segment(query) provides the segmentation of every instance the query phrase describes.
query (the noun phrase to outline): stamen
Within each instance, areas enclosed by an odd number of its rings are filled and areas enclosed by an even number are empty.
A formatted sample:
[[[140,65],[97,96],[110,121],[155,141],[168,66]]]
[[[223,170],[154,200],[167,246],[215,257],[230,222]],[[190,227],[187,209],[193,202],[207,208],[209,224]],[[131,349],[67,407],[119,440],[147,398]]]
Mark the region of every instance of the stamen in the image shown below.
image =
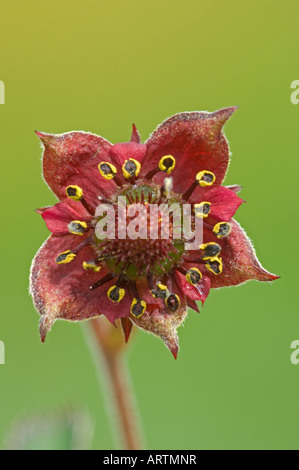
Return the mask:
[[[80,251],[87,246],[90,242],[92,237],[90,236],[86,238],[85,237],[85,241],[84,239],[81,243],[80,242],[74,250],[73,248],[73,253],[77,254]]]
[[[181,273],[185,276],[187,272],[187,269],[182,266],[177,265],[175,269]]]
[[[169,296],[169,292],[166,285],[159,283],[158,283],[154,289],[151,289],[151,294],[152,294],[154,298],[158,298],[165,299]]]
[[[72,261],[76,256],[76,254],[70,250],[67,250],[67,251],[60,253],[56,258],[55,262],[58,264],[66,264]]]
[[[136,178],[140,172],[141,166],[140,162],[132,158],[129,158],[131,159],[125,161],[122,167],[123,174],[126,179],[128,179],[135,176]]]
[[[108,298],[113,302],[115,303],[119,303],[123,298],[125,294],[125,289],[121,288],[116,285],[110,287],[107,293]]]
[[[164,156],[160,159],[158,167],[155,168],[149,171],[145,177],[147,180],[151,180],[159,171],[163,171],[170,175],[171,171],[175,168],[175,158],[171,155],[168,155]]]
[[[213,232],[216,234],[217,238],[222,238],[226,237],[230,234],[232,227],[230,226],[232,225],[227,222],[218,222],[213,228]]]
[[[80,201],[87,211],[88,212],[92,215],[94,214],[94,210],[92,208],[83,197],[83,192],[82,188],[76,185],[70,185],[66,187],[66,195],[71,199],[75,201]]]
[[[116,167],[110,163],[108,162],[101,162],[98,166],[100,173],[105,179],[110,180],[114,178],[117,173]]]
[[[74,185],[70,185],[66,187],[66,195],[71,199],[75,201],[79,201],[82,199],[83,195],[83,190],[78,186]]]
[[[153,276],[150,272],[147,276],[147,278],[149,290],[153,290],[155,286],[153,279]]]
[[[215,182],[216,178],[214,173],[205,170],[198,173],[197,172],[196,179],[196,180],[201,187],[210,186]]]
[[[222,273],[223,268],[222,259],[217,257],[213,257],[215,258],[209,258],[206,263],[206,266],[213,274],[218,275]]]
[[[176,162],[175,158],[171,155],[166,155],[161,158],[159,162],[159,168],[160,170],[165,172],[168,174],[170,174],[175,167]]]
[[[87,230],[87,226],[86,222],[82,221],[78,221],[76,220],[74,221],[73,221],[68,224],[68,228],[69,232],[73,234],[82,236],[85,231]]]
[[[197,186],[198,185],[202,186],[200,187],[210,186],[215,182],[216,178],[214,174],[214,173],[205,170],[198,173],[197,174],[195,180],[191,185],[187,191],[182,195],[183,199],[188,200],[191,195]]]
[[[101,286],[108,282],[112,279],[113,279],[113,275],[110,273],[109,273],[101,279],[99,280],[91,286],[88,288],[91,290],[97,289],[96,288]]]
[[[180,306],[180,300],[178,295],[173,293],[166,298],[165,303],[168,309],[172,312],[173,312],[177,311]]]
[[[134,298],[131,305],[130,313],[136,318],[140,318],[144,313],[146,309],[146,303],[145,301],[140,299]]]
[[[207,202],[200,202],[202,203],[194,204],[195,216],[198,218],[202,219],[208,216],[210,212],[211,208],[211,203]]]
[[[202,278],[202,274],[197,268],[193,267],[194,268],[191,268],[187,271],[186,276],[187,281],[191,284],[194,285],[198,284],[200,282]]]
[[[93,270],[95,272],[99,272],[101,270],[101,266],[97,265],[97,260],[94,260],[90,261],[85,261],[82,263],[83,269],[88,270]]]
[[[218,256],[221,250],[221,246],[219,244],[212,242],[208,242],[210,243],[203,244],[199,246],[199,250],[203,251],[203,260],[204,260]]]
[[[210,259],[215,258],[219,255],[221,250],[221,246],[219,244],[212,242],[208,242],[210,243],[203,244],[199,246],[199,250],[201,251],[200,255],[202,255],[198,258],[194,257],[195,258],[189,258],[187,254],[187,256],[183,256],[185,261],[188,263],[197,263],[202,264],[206,261]]]

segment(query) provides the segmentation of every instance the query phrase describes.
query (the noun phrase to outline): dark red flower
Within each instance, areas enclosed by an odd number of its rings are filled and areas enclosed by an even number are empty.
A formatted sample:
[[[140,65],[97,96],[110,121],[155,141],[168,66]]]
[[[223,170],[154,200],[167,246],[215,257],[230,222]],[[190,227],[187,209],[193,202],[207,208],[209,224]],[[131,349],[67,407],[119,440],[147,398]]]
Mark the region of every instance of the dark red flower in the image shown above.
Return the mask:
[[[221,186],[229,164],[229,147],[222,131],[223,125],[237,108],[231,107],[211,113],[203,112],[180,113],[163,122],[143,145],[134,124],[130,142],[114,144],[92,133],[77,132],[55,135],[36,132],[44,145],[43,172],[45,180],[60,201],[52,207],[38,209],[52,234],[40,249],[32,264],[30,289],[35,305],[41,316],[40,333],[42,342],[56,319],[78,321],[104,314],[112,324],[120,318],[127,341],[133,324],[160,336],[175,357],[178,351],[177,327],[185,320],[188,306],[198,312],[197,300],[205,301],[210,288],[236,285],[251,279],[270,281],[278,278],[262,268],[244,231],[232,218],[243,200],[236,193],[241,189],[238,185],[229,187]],[[190,251],[185,249],[185,239],[175,239],[173,217],[170,217],[170,230],[168,238],[152,238],[149,234],[151,228],[150,205],[175,203],[182,209],[184,204],[192,204],[192,228],[197,218],[203,222],[203,239],[201,245]],[[102,204],[115,210],[115,238],[98,238],[97,225],[103,216],[96,212]],[[121,236],[119,230],[126,229],[134,219],[129,212],[132,203],[139,203],[143,213],[142,226],[146,231],[147,237],[138,236],[134,239]],[[120,195],[125,199],[125,221],[117,203]],[[157,229],[161,232],[161,217]]]

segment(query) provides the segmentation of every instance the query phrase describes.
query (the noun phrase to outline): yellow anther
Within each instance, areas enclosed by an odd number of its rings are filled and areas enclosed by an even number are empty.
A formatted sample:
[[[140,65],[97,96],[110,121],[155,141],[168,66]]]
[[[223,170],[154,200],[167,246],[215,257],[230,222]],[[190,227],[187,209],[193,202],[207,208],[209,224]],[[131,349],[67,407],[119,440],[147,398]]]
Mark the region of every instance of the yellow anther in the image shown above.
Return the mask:
[[[171,312],[175,312],[180,306],[180,299],[178,295],[172,293],[166,298],[165,302],[167,307]]]
[[[125,295],[125,289],[119,287],[115,285],[112,285],[114,286],[110,287],[107,293],[108,298],[113,302],[115,303],[119,303],[123,298]]]
[[[77,235],[83,235],[83,234],[87,228],[87,223],[83,221],[78,221],[77,220],[70,222],[68,225],[68,229],[70,233]]]
[[[146,302],[143,300],[138,299],[134,298],[131,305],[130,313],[136,318],[137,318],[141,317],[144,313],[146,309]]]
[[[116,167],[110,163],[108,162],[101,162],[98,166],[100,173],[105,179],[109,180],[113,179],[117,172]]]
[[[209,214],[211,209],[211,203],[207,202],[200,202],[202,203],[194,204],[195,216],[201,219],[208,217]]]
[[[72,261],[76,256],[77,255],[70,250],[68,250],[66,251],[61,253],[57,256],[56,260],[55,260],[57,264],[66,264]]]
[[[79,186],[73,185],[69,185],[66,189],[66,194],[69,198],[74,200],[77,201],[81,200],[83,196],[83,191]]]
[[[167,290],[167,286],[163,285],[165,284],[159,283],[158,282],[157,287],[160,289],[158,290],[166,291]]]
[[[203,244],[199,246],[199,250],[203,251],[203,260],[204,260],[218,256],[221,250],[221,246],[218,244],[214,242],[208,242],[210,243]]]
[[[122,167],[123,175],[126,179],[128,179],[134,176],[138,176],[139,172],[140,172],[141,166],[140,162],[132,158],[126,160],[123,165]]]
[[[202,278],[202,274],[199,269],[198,269],[194,267],[192,268],[191,268],[187,271],[186,276],[187,281],[191,284],[194,285],[198,284],[200,282]]]
[[[217,238],[222,238],[227,237],[230,233],[232,228],[230,223],[226,222],[218,222],[213,228],[213,232],[216,234]]]
[[[99,266],[93,261],[85,261],[82,263],[83,269],[88,270],[93,270],[95,272],[99,272],[101,270],[101,266]]]
[[[198,173],[197,172],[196,179],[196,180],[201,187],[210,186],[215,182],[216,178],[214,174],[214,173],[205,170]]]
[[[223,268],[222,259],[218,257],[213,257],[215,258],[209,258],[206,263],[206,266],[213,274],[218,275],[222,273]]]
[[[165,172],[168,174],[170,174],[175,167],[176,162],[175,158],[171,155],[166,155],[161,158],[159,162],[159,168],[160,170]]]
[[[156,298],[160,298],[165,299],[167,296],[168,298],[169,293],[167,288],[164,284],[158,283],[155,289],[151,290],[151,294]]]

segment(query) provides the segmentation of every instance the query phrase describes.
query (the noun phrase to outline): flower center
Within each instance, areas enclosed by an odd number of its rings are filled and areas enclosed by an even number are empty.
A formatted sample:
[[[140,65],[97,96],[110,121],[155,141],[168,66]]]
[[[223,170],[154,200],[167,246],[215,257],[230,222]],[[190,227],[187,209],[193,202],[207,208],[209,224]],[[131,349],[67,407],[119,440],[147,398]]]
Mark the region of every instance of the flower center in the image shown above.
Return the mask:
[[[149,274],[157,277],[169,272],[181,258],[184,251],[184,244],[182,240],[174,237],[173,214],[169,209],[172,203],[181,212],[182,206],[178,197],[173,196],[171,200],[165,201],[161,195],[161,188],[156,185],[142,184],[133,185],[119,191],[112,203],[110,217],[105,215],[108,224],[114,221],[114,230],[105,240],[98,234],[96,226],[96,249],[99,257],[103,259],[112,273],[125,275],[128,279],[135,280],[141,277],[147,278]],[[101,215],[97,222],[104,222]]]

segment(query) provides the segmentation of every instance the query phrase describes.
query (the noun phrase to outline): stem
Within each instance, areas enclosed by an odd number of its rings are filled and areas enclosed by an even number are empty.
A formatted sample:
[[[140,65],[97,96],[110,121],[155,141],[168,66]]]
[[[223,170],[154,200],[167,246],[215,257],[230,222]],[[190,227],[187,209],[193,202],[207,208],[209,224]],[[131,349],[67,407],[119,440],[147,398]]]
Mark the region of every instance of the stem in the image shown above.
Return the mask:
[[[130,384],[127,368],[124,362],[123,353],[125,342],[120,326],[116,328],[103,318],[90,319],[88,323],[91,327],[93,335],[98,351],[101,355],[106,372],[104,379],[108,379],[110,386],[107,395],[108,406],[114,413],[114,418],[112,423],[113,433],[115,436],[115,426],[122,439],[122,448],[128,450],[137,450],[142,448],[141,441],[141,434],[139,429],[135,402],[133,393]]]

